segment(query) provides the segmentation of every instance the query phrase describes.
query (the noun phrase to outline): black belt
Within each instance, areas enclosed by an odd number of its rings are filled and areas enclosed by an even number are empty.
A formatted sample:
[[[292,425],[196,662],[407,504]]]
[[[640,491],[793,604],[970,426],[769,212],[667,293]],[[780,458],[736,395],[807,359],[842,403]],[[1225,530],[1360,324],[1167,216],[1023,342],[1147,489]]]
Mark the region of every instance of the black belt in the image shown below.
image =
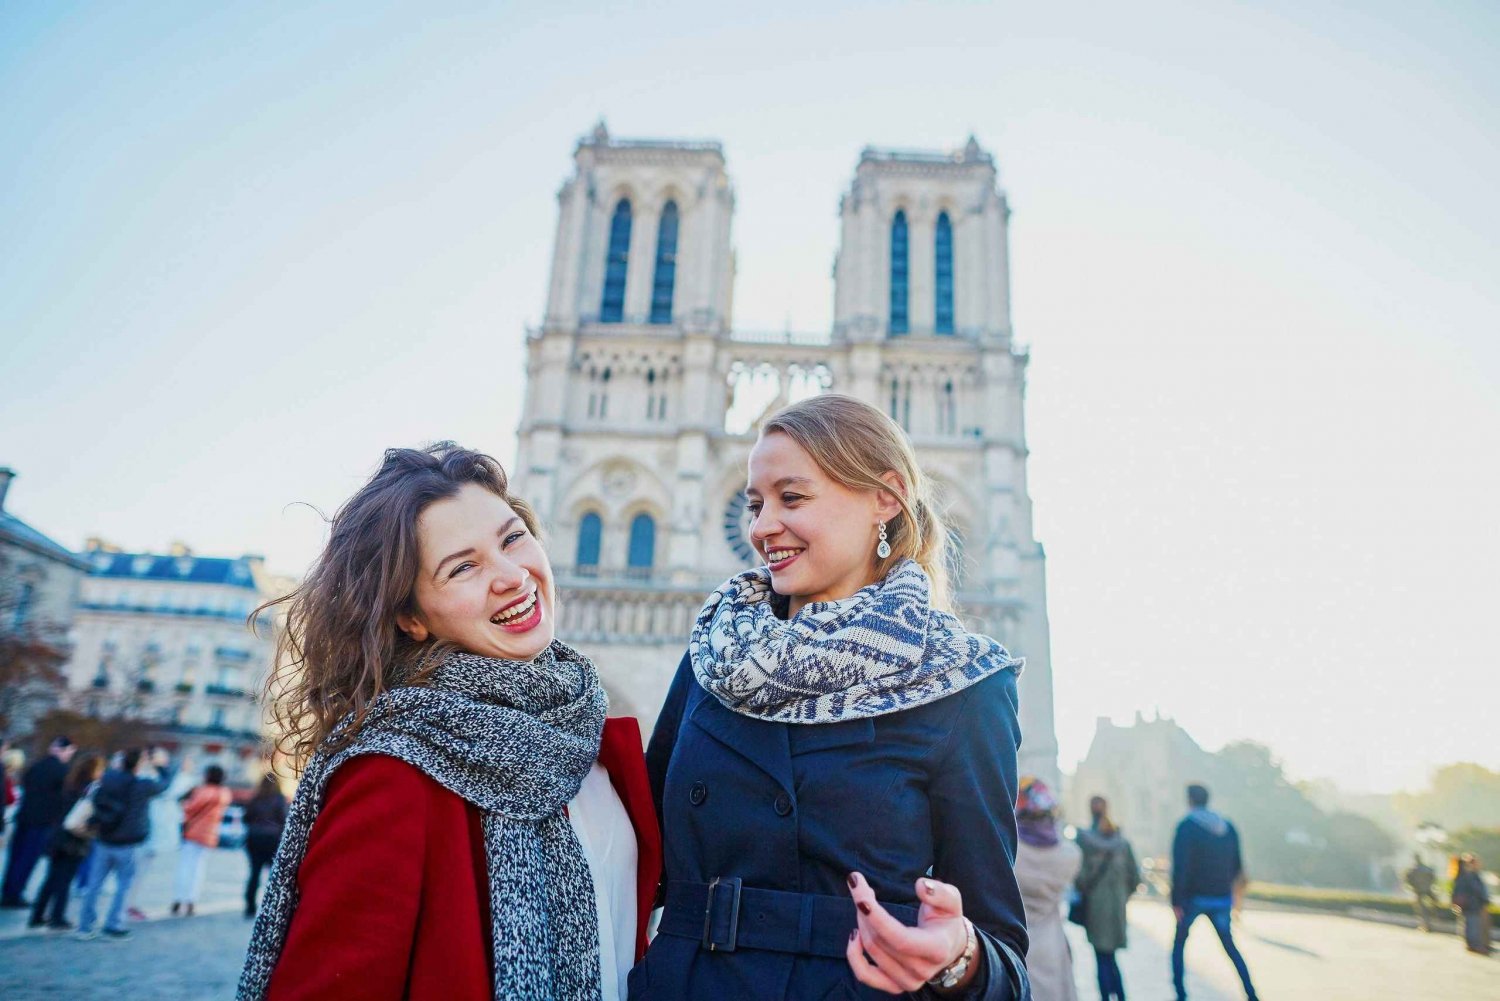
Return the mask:
[[[659,933],[698,940],[704,950],[730,952],[745,948],[837,958],[843,957],[856,922],[853,898],[744,887],[739,877],[718,877],[708,884],[672,880],[668,885]],[[917,910],[909,906],[884,904],[885,909],[904,924],[916,926]]]

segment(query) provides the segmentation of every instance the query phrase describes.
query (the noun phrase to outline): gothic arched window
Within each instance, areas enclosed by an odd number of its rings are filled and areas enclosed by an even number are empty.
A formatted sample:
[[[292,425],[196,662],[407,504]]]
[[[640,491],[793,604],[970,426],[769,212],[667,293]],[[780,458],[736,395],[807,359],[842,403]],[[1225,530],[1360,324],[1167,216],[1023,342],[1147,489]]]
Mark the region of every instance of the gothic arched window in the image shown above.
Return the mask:
[[[937,334],[954,334],[954,281],[952,229],[948,214],[943,211],[937,219],[935,241],[935,284],[936,300],[934,329]]]
[[[894,334],[906,334],[909,330],[909,313],[908,309],[909,283],[908,226],[904,210],[898,210],[891,226],[890,295],[889,333]]]
[[[668,201],[662,211],[659,224],[650,317],[651,324],[669,324],[672,319],[672,310],[675,279],[675,268],[679,221],[678,210],[675,201]]]
[[[627,564],[628,568],[638,573],[648,571],[654,564],[656,527],[654,519],[648,514],[642,513],[637,515],[631,520]]]
[[[590,573],[597,569],[600,559],[602,528],[602,519],[597,513],[589,512],[582,517],[579,524],[575,565],[579,573]]]
[[[623,314],[628,263],[628,255],[631,232],[631,206],[628,199],[622,198],[616,205],[611,222],[603,294],[600,311],[600,323],[618,323],[623,321]]]

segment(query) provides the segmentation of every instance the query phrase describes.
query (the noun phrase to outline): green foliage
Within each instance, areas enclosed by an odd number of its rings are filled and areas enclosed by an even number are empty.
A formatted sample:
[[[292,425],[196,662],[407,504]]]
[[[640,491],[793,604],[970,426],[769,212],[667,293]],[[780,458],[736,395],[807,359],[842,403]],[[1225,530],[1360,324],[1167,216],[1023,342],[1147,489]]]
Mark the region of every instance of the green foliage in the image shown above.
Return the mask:
[[[1433,774],[1429,789],[1418,793],[1399,793],[1393,798],[1396,808],[1410,825],[1415,827],[1425,822],[1435,823],[1450,830],[1469,827],[1500,828],[1500,773],[1472,763],[1459,763],[1442,767]]]
[[[1452,854],[1472,853],[1479,858],[1483,867],[1492,871],[1500,868],[1500,827],[1483,828],[1479,827],[1468,827],[1449,833],[1445,846]]]
[[[1254,877],[1285,883],[1369,889],[1378,884],[1377,867],[1397,849],[1395,837],[1368,818],[1347,812],[1325,812],[1314,803],[1304,790],[1290,782],[1267,746],[1249,742],[1229,744],[1213,757],[1213,805],[1232,819],[1239,831],[1247,871]]]

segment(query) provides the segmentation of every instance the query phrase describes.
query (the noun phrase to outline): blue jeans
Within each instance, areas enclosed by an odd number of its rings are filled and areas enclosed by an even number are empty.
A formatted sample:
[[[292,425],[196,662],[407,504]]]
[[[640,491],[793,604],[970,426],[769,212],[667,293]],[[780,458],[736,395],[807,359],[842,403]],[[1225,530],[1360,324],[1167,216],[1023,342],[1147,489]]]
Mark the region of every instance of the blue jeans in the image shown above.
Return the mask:
[[[1122,976],[1113,950],[1107,952],[1095,950],[1097,978],[1102,1001],[1124,1001],[1125,997]]]
[[[1239,976],[1249,1001],[1257,1001],[1247,966],[1232,938],[1231,925],[1232,897],[1220,897],[1192,897],[1184,909],[1183,918],[1177,923],[1172,955],[1173,984],[1179,1001],[1185,1001],[1187,996],[1184,985],[1184,949],[1190,927],[1197,917],[1204,914],[1209,918],[1224,948]]]
[[[12,835],[3,883],[0,889],[0,901],[7,905],[15,905],[21,903],[27,885],[37,864],[41,859],[55,829],[53,825],[16,824]]]
[[[137,845],[111,845],[96,843],[88,885],[83,901],[79,924],[79,932],[92,932],[96,921],[98,902],[106,876],[113,870],[116,877],[116,890],[104,924],[105,930],[123,930],[122,919],[126,898],[135,874]]]

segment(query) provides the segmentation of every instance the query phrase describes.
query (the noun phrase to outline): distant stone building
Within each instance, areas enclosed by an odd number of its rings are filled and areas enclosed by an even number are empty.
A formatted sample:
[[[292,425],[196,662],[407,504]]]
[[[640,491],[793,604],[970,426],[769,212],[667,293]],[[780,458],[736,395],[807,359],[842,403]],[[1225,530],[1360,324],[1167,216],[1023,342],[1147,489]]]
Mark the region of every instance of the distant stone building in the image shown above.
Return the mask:
[[[274,645],[270,616],[265,616],[258,635],[245,625],[251,612],[271,595],[259,556],[201,557],[177,543],[167,555],[118,552],[98,540],[91,540],[85,556],[89,573],[83,581],[74,624],[74,653],[67,667],[68,701],[73,709],[95,717],[122,716],[149,720],[159,740],[193,756],[196,767],[218,762],[234,780],[247,781],[257,769],[264,735],[260,709],[254,699],[270,668]]]
[[[6,510],[5,503],[15,472],[8,468],[0,468],[0,730],[10,737],[30,733],[37,717],[58,700],[59,689],[42,678],[48,668],[59,669],[70,653],[69,636],[80,585],[88,565],[86,561]]]
[[[1132,726],[1119,726],[1107,717],[1099,717],[1090,750],[1067,785],[1065,800],[1070,823],[1088,824],[1088,799],[1099,794],[1109,800],[1113,819],[1124,829],[1140,857],[1168,857],[1175,827],[1186,811],[1185,786],[1192,781],[1205,781],[1210,774],[1212,758],[1174,720],[1158,717],[1148,720],[1138,713]]]
[[[757,560],[746,538],[745,466],[759,420],[778,405],[822,391],[848,392],[882,408],[907,430],[940,494],[953,535],[951,568],[963,617],[1028,659],[1020,685],[1023,771],[1057,780],[1044,554],[1033,534],[1023,410],[1027,353],[1014,342],[1010,316],[1007,203],[993,158],[974,141],[954,151],[863,150],[840,206],[842,236],[833,267],[835,302],[833,329],[809,334],[737,330],[730,321],[736,262],[730,234],[735,197],[718,142],[613,139],[602,126],[576,146],[573,175],[562,185],[545,317],[528,335],[527,388],[513,482],[548,525],[561,594],[560,634],[596,658],[617,712],[636,713],[650,726],[685,644],[693,618],[711,588]]]

